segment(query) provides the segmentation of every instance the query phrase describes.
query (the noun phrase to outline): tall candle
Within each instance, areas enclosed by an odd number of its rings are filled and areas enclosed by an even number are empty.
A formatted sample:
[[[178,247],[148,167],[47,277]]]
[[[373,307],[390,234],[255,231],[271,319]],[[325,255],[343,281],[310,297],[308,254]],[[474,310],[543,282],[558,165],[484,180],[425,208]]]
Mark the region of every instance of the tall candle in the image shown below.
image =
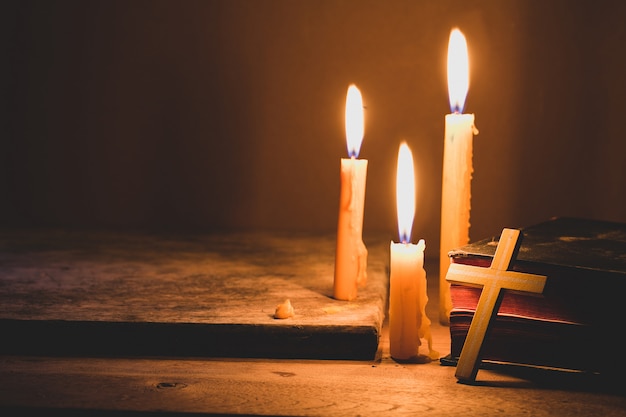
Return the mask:
[[[357,159],[364,135],[364,122],[362,98],[359,89],[354,85],[350,85],[348,89],[345,112],[345,123],[348,154],[349,158],[342,158],[340,176],[341,183],[336,250],[334,281],[334,298],[341,300],[354,300],[357,296],[358,286],[364,285],[367,278],[367,249],[362,239],[362,233],[367,169],[368,161],[364,159]]]
[[[390,242],[390,278],[389,323],[390,351],[391,357],[398,360],[411,360],[419,357],[419,347],[421,343],[421,338],[427,338],[429,349],[429,356],[436,359],[439,353],[432,351],[432,340],[430,332],[430,321],[426,315],[425,308],[428,300],[427,293],[426,273],[424,267],[424,255],[425,243],[424,239],[420,239],[418,244],[410,244],[410,238],[415,209],[415,180],[412,155],[407,143],[402,143],[399,150],[398,159],[396,185],[396,198],[400,243]]]
[[[467,46],[465,38],[458,29],[453,29],[449,40],[447,69],[448,75],[448,84],[450,104],[452,113],[445,116],[444,153],[443,163],[440,247],[440,290],[439,319],[442,324],[449,325],[449,317],[452,306],[449,282],[445,279],[450,262],[448,251],[469,243],[471,180],[473,170],[472,159],[473,135],[478,133],[474,125],[474,114],[462,114],[469,86],[469,68]]]

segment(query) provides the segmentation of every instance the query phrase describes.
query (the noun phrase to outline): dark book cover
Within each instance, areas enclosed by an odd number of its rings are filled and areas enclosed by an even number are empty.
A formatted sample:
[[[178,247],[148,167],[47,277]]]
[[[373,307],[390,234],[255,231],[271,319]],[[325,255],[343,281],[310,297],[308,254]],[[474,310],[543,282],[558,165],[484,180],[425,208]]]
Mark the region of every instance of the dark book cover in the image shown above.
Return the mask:
[[[541,295],[522,294],[509,291],[504,292],[498,314],[487,335],[481,353],[482,359],[514,363],[598,372],[615,370],[614,361],[624,345],[621,339],[624,292],[626,288],[626,224],[604,221],[564,217],[551,219],[545,222],[521,229],[521,241],[508,269],[547,276],[546,287]],[[481,288],[455,284],[450,287],[453,306],[450,318],[451,358],[459,357],[480,294]],[[451,262],[489,267],[498,243],[498,236],[475,242],[449,252]]]

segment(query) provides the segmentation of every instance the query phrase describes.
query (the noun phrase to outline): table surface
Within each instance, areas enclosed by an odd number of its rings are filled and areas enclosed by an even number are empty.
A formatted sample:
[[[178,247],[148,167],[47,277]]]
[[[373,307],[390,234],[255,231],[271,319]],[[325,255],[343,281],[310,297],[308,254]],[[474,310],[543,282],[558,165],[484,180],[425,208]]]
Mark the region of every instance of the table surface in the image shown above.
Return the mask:
[[[0,333],[10,336],[0,346],[0,353],[131,355],[224,356],[326,359],[374,359],[378,346],[387,296],[388,275],[386,262],[389,243],[377,238],[370,243],[366,285],[360,288],[356,299],[349,302],[332,298],[335,240],[331,235],[306,236],[286,233],[191,234],[61,230],[21,231],[0,231]],[[295,310],[293,317],[279,320],[274,317],[276,307],[288,299]]]
[[[382,327],[378,349],[372,359],[362,360],[280,359],[234,357],[86,356],[0,355],[0,411],[4,415],[58,414],[59,409],[66,415],[148,415],[152,414],[261,415],[309,416],[404,415],[457,416],[489,415],[528,416],[626,416],[626,390],[622,381],[611,381],[595,375],[487,364],[479,372],[474,385],[460,384],[454,377],[455,367],[441,365],[439,361],[423,363],[398,363],[389,357],[389,343],[386,321]],[[427,313],[432,320],[433,347],[443,356],[449,352],[449,328],[438,324],[438,260],[426,258],[429,298]],[[600,343],[605,350],[600,354],[614,354]],[[598,347],[590,345],[590,353]]]

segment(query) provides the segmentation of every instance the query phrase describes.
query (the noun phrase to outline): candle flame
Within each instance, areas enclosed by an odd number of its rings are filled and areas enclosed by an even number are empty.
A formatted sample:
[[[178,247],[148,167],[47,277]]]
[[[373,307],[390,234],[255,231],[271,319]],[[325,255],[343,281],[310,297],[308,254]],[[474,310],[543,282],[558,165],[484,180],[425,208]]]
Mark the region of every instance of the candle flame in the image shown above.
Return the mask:
[[[400,146],[398,156],[397,174],[396,183],[396,197],[399,235],[401,243],[409,243],[415,212],[415,178],[412,153],[405,141]]]
[[[346,102],[345,115],[345,124],[346,134],[348,153],[350,157],[358,157],[364,134],[364,121],[362,97],[358,88],[353,84],[351,84],[348,89]]]
[[[467,94],[469,87],[469,63],[466,39],[459,29],[454,28],[451,32],[449,42],[447,67],[449,96],[451,111],[454,113],[462,113],[464,107]]]

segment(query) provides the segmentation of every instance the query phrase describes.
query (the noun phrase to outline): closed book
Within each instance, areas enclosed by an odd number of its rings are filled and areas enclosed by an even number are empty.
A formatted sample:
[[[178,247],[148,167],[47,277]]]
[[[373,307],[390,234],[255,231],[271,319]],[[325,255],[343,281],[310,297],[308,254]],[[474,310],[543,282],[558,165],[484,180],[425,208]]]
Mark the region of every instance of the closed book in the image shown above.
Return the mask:
[[[626,289],[626,224],[601,220],[560,217],[521,229],[521,240],[508,268],[515,271],[547,276],[543,293],[538,295],[504,290],[498,312],[487,332],[480,355],[483,360],[563,369],[605,373],[625,368],[617,358],[625,344],[622,340],[624,298]],[[451,284],[451,295],[453,307],[450,314],[451,358],[455,360],[459,358],[482,288],[459,284]],[[498,242],[498,236],[474,242],[449,252],[451,262],[486,267],[490,267]]]

